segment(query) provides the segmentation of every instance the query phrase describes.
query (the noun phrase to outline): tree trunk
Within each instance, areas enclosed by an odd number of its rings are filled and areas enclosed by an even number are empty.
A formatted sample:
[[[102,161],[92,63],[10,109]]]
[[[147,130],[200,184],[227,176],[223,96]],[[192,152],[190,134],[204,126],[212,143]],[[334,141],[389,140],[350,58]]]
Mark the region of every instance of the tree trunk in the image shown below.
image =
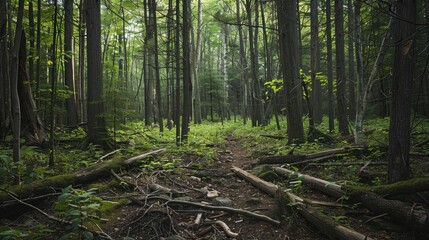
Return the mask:
[[[174,117],[175,115],[176,137],[176,144],[180,143],[181,139],[180,122],[180,81],[181,76],[180,53],[180,0],[176,0],[176,9],[175,7],[176,15],[175,39],[175,60],[176,70],[175,74],[176,80],[175,110],[175,112]]]
[[[189,127],[189,123],[191,115],[192,101],[192,85],[191,80],[190,57],[190,41],[189,37],[190,33],[190,0],[183,0],[182,12],[183,16],[183,25],[182,29],[183,43],[183,60],[182,58],[183,64],[183,107],[182,124],[181,141],[186,142],[188,138]]]
[[[311,103],[313,112],[312,115],[315,124],[320,124],[322,121],[322,89],[320,81],[317,77],[317,72],[319,72],[320,55],[319,54],[319,38],[318,33],[319,35],[318,16],[318,0],[311,0],[311,72],[312,92]]]
[[[24,11],[24,0],[19,0],[17,20],[14,40],[13,43],[13,47],[11,53],[11,68],[10,79],[12,111],[12,117],[13,149],[13,158],[14,162],[20,161],[20,146],[21,124],[21,116],[20,101],[18,91],[19,60],[19,56],[22,36],[23,32],[23,26],[22,26]],[[19,179],[15,179],[16,182],[19,182]],[[9,24],[9,28],[11,27]]]
[[[28,60],[29,80],[32,86],[34,86],[34,79],[35,81],[34,74],[34,63],[35,35],[35,31],[34,12],[33,1],[29,1],[28,4],[28,12],[29,32],[29,40],[30,44],[29,48],[29,52],[30,58],[29,56]]]
[[[354,36],[355,36],[354,32],[356,29],[355,23],[355,19],[352,0],[347,0],[348,24],[348,67],[349,65],[348,74],[348,115],[349,119],[353,120],[356,116],[355,85],[355,79],[354,46]]]
[[[56,113],[55,115],[56,95],[56,84],[57,78],[56,80],[57,72],[56,68],[57,66],[57,31],[58,9],[58,1],[54,0],[54,14],[53,19],[54,17],[53,28],[53,39],[51,47],[51,60],[52,64],[50,68],[50,84],[51,88],[50,95],[50,137],[49,141],[50,145],[49,160],[49,165],[50,167],[54,166],[55,161],[54,158],[55,154],[54,153],[54,145],[55,121]]]
[[[238,26],[239,39],[240,57],[240,70],[242,98],[242,109],[241,113],[243,121],[243,124],[246,124],[248,115],[247,108],[248,97],[247,96],[248,91],[247,68],[246,53],[244,47],[244,43],[243,32],[240,17],[241,19],[240,12],[240,1],[236,0],[236,19]]]
[[[85,5],[84,0],[80,0],[79,12],[79,60],[78,79],[79,85],[78,83],[79,110],[80,122],[85,122],[87,118],[86,104],[85,85],[85,34],[86,36],[85,27]]]
[[[0,140],[4,140],[7,134],[8,129],[10,129],[11,117],[11,103],[10,78],[9,53],[7,37],[8,24],[7,23],[7,13],[8,9],[6,1],[1,1],[0,4],[0,50],[3,54],[0,55]]]
[[[396,13],[399,18],[396,23],[395,32],[395,48],[393,68],[393,76],[390,119],[389,136],[389,157],[388,180],[391,183],[405,179],[410,178],[409,158],[411,125],[412,92],[414,80],[415,50],[415,41],[416,27],[414,23],[416,22],[416,0],[403,1],[403,0],[396,1]]]
[[[103,95],[103,81],[101,59],[101,29],[100,6],[99,0],[86,0],[86,16],[87,38],[87,49],[88,83],[88,138],[89,142],[103,146],[103,148],[107,149],[111,148],[110,140],[107,132],[104,113],[105,113]]]
[[[64,5],[65,18],[64,27],[64,54],[65,52],[64,61],[64,71],[65,82],[68,89],[71,93],[66,101],[67,117],[67,124],[71,126],[75,126],[78,122],[77,104],[76,93],[76,88],[74,74],[74,52],[72,38],[73,40],[73,0],[65,0]]]
[[[291,0],[283,1],[277,0],[277,6],[279,29],[280,55],[282,66],[282,71],[284,79],[284,85],[286,93],[287,105],[287,130],[289,143],[304,141],[304,132],[302,120],[302,104],[301,81],[299,78],[299,67],[298,44],[297,13],[295,6],[296,6],[296,0]]]
[[[36,105],[39,109],[40,107],[40,93],[41,73],[41,59],[40,61],[41,55],[41,26],[42,28],[41,17],[42,13],[41,12],[41,0],[38,0],[37,7],[37,29],[36,36],[37,34],[36,45],[36,53],[37,57],[36,64],[36,80],[35,78],[36,84],[36,94],[35,92],[36,100]]]
[[[21,40],[21,44],[19,56],[18,88],[18,92],[20,101],[21,117],[21,131],[28,145],[35,145],[43,147],[47,145],[47,137],[43,127],[42,121],[37,113],[35,101],[34,101],[31,89],[31,85],[29,79],[29,75],[27,69],[27,63],[26,41],[25,34],[24,31]]]
[[[333,92],[333,72],[332,67],[333,69],[332,56],[332,43],[331,16],[331,2],[330,0],[326,0],[326,33],[327,55],[327,67],[328,89],[328,110],[329,132],[333,132],[335,128],[334,122],[335,116],[335,104]]]

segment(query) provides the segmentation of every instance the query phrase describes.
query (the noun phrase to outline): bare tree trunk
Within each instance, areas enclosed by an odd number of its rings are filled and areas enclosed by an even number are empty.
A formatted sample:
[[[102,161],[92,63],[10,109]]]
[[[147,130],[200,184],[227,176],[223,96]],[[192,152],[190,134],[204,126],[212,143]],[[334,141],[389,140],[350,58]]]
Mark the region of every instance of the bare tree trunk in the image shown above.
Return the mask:
[[[332,40],[331,31],[332,33],[331,24],[331,2],[330,0],[326,0],[326,28],[327,56],[327,67],[328,89],[328,112],[329,130],[330,132],[334,131],[335,125],[334,127],[335,111],[335,103],[333,93],[333,72],[332,67],[333,69],[332,56]]]
[[[35,39],[35,31],[34,16],[34,12],[33,1],[29,1],[28,4],[28,11],[29,31],[29,43],[30,41],[29,53],[30,57],[28,59],[29,76],[29,80],[32,85],[34,84],[34,59]]]
[[[54,109],[55,109],[56,95],[56,80],[57,69],[56,71],[57,63],[57,55],[56,57],[57,51],[57,26],[58,8],[58,4],[57,0],[54,0],[54,14],[53,19],[54,17],[53,28],[53,41],[51,47],[51,60],[52,64],[50,70],[50,84],[51,88],[50,101],[51,101],[50,106],[50,136],[49,143],[50,141],[49,163],[50,168],[55,165],[54,139],[55,127],[55,117],[56,115]]]
[[[246,52],[245,54],[244,43],[243,32],[240,19],[240,1],[236,0],[236,9],[237,15],[236,17],[238,26],[240,51],[240,73],[241,79],[242,95],[243,93],[242,100],[242,113],[241,113],[243,121],[243,124],[246,124],[248,115],[247,108],[248,97],[247,96],[248,90],[247,69]]]
[[[202,4],[201,0],[198,0],[198,9],[196,37],[196,42],[195,39],[194,32],[192,29],[192,36],[191,41],[193,42],[192,47],[193,45],[192,54],[192,70],[193,100],[193,104],[194,124],[202,124],[201,109],[200,86],[199,73],[201,58],[202,31]]]
[[[317,77],[317,73],[319,70],[320,57],[319,52],[319,38],[318,33],[319,35],[318,16],[318,0],[311,0],[311,71],[312,93],[311,101],[313,112],[312,116],[313,116],[314,123],[319,124],[322,122],[322,89],[320,81]]]
[[[176,0],[176,4],[175,8],[176,12],[175,43],[175,53],[176,75],[176,83],[175,110],[175,115],[176,135],[176,144],[179,144],[181,140],[180,121],[180,80],[181,76],[180,59],[180,0]]]
[[[80,108],[79,114],[81,122],[85,122],[87,119],[86,103],[85,86],[85,33],[86,35],[85,28],[85,21],[86,23],[85,16],[85,0],[80,0],[80,4],[79,9],[80,13],[79,24],[79,63],[78,76],[79,82],[78,86],[79,90],[78,92],[79,100],[79,110]]]
[[[0,140],[4,140],[7,134],[7,130],[11,121],[11,101],[10,76],[9,53],[7,37],[7,31],[9,27],[7,21],[8,1],[1,1],[0,4],[0,50],[3,54],[0,55]]]
[[[173,8],[172,4],[173,4],[172,0],[168,1],[167,24],[167,43],[166,52],[167,50],[166,57],[166,75],[167,89],[166,93],[167,93],[166,103],[167,107],[167,125],[169,130],[173,129],[174,109],[174,93],[173,91],[174,87],[172,66],[171,62],[172,58],[172,48],[171,48],[173,40],[172,41],[173,21]]]
[[[406,179],[410,177],[409,155],[410,147],[411,122],[412,94],[414,79],[414,74],[415,56],[416,52],[414,48],[415,44],[416,24],[416,0],[405,1],[399,0],[396,3],[396,13],[399,18],[396,24],[395,31],[396,42],[393,67],[393,76],[390,119],[389,136],[389,149],[388,153],[389,157],[388,180],[391,183]]]
[[[299,67],[298,44],[298,31],[296,22],[298,21],[297,16],[297,11],[295,7],[297,3],[296,0],[291,0],[283,1],[277,0],[277,11],[279,24],[280,57],[282,65],[282,71],[284,79],[284,85],[286,93],[287,105],[287,130],[289,143],[304,141],[304,132],[302,120],[302,102],[301,81],[299,78]]]
[[[189,123],[191,114],[192,102],[192,85],[191,80],[190,57],[190,20],[191,22],[190,15],[190,0],[183,0],[182,12],[183,16],[183,25],[182,30],[183,44],[182,49],[183,47],[183,105],[182,126],[181,141],[186,142],[188,138],[189,127]]]
[[[343,4],[343,0],[335,0],[335,34],[336,56],[336,60],[337,80],[336,84],[337,88],[337,115],[339,126],[339,131],[343,137],[349,134],[347,114],[346,88],[345,60],[344,47],[344,20],[343,11],[344,9]]]
[[[354,50],[354,42],[353,40],[355,35],[354,32],[356,30],[356,26],[354,25],[355,19],[352,0],[347,0],[348,16],[348,67],[349,65],[348,73],[348,100],[349,98],[348,105],[348,115],[349,119],[354,120],[356,116],[355,83]]]
[[[11,52],[11,70],[10,79],[12,111],[12,118],[13,150],[13,161],[16,162],[20,161],[21,154],[20,149],[21,121],[20,101],[18,93],[18,83],[19,61],[19,52],[21,44],[21,40],[23,31],[23,26],[22,26],[24,11],[24,0],[19,0],[18,13],[15,34],[12,51]],[[15,183],[19,183],[19,177],[14,179]],[[12,27],[9,25],[9,29]]]
[[[65,0],[64,5],[65,18],[64,29],[64,39],[65,43],[64,48],[65,55],[64,59],[65,73],[64,71],[65,81],[66,85],[71,93],[66,101],[67,117],[67,125],[76,125],[78,122],[77,106],[76,95],[76,88],[74,74],[74,52],[72,38],[73,40],[73,0]]]
[[[88,74],[88,134],[89,142],[103,146],[103,148],[108,149],[112,147],[107,131],[106,126],[104,113],[105,111],[103,97],[103,81],[101,59],[101,27],[100,4],[99,0],[86,0],[86,11],[87,43]]]

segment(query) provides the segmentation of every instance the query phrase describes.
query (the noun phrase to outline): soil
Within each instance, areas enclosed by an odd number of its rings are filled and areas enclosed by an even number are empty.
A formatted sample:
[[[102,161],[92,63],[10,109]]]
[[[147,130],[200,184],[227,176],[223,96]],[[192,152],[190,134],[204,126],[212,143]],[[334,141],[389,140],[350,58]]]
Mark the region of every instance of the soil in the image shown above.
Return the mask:
[[[166,239],[170,240],[191,239],[231,239],[215,221],[222,221],[228,226],[231,232],[239,234],[235,239],[257,240],[273,239],[277,240],[288,239],[330,239],[304,220],[295,212],[289,210],[286,216],[281,216],[281,226],[274,226],[268,223],[249,217],[221,211],[206,210],[184,205],[166,205],[166,199],[154,199],[144,198],[140,196],[185,197],[194,202],[211,204],[215,201],[213,197],[208,197],[206,192],[202,193],[201,189],[216,191],[217,195],[232,200],[231,208],[242,209],[275,218],[276,214],[273,209],[274,199],[254,187],[231,172],[231,167],[235,166],[247,170],[251,168],[252,160],[239,141],[232,136],[228,136],[226,147],[219,154],[219,158],[212,164],[199,163],[199,158],[191,154],[182,156],[182,166],[173,171],[155,171],[151,176],[145,176],[140,172],[136,171],[124,172],[121,176],[129,182],[133,182],[137,184],[139,190],[130,190],[126,191],[120,187],[107,190],[99,195],[112,201],[132,195],[129,201],[107,216],[108,221],[101,225],[105,233],[114,239],[123,239],[128,236],[134,239]],[[324,207],[319,209],[343,225],[375,239],[385,240],[414,239],[428,239],[425,235],[415,233],[395,224],[389,223],[383,216],[375,216],[362,208],[340,208]],[[331,199],[319,193],[304,188],[299,191],[300,196],[318,200],[335,202],[336,199]],[[154,183],[175,190],[172,192],[150,192],[149,186]],[[42,215],[35,213],[31,214],[27,213],[26,216],[41,223],[49,221]],[[49,213],[53,213],[52,206],[55,199],[45,201],[44,210]],[[64,233],[58,232],[51,238],[44,239],[57,239]],[[195,221],[201,213],[201,222],[195,225]],[[313,172],[317,175],[317,169]],[[107,184],[109,180],[103,180]]]

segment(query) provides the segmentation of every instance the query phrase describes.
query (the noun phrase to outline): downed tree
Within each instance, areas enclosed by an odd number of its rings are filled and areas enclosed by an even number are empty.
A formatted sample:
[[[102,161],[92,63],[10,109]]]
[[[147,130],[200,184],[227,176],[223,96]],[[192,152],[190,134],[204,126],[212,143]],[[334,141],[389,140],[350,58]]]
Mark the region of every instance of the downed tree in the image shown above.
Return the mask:
[[[332,149],[324,151],[309,154],[305,155],[292,155],[294,154],[284,155],[267,156],[260,158],[260,159],[257,164],[290,164],[306,160],[309,160],[323,157],[327,156],[331,156],[335,157],[336,154],[346,153],[350,151],[350,148],[339,148],[337,149]]]
[[[130,166],[141,160],[151,156],[157,156],[162,154],[167,150],[163,149],[156,150],[127,159],[118,158],[107,161],[105,161],[87,168],[73,173],[59,175],[39,180],[27,184],[12,186],[7,190],[11,192],[18,198],[28,198],[32,196],[36,196],[51,193],[53,189],[66,187],[70,185],[76,185],[89,183],[98,179],[110,176],[111,171]],[[11,197],[5,193],[0,193],[0,203],[11,199]]]
[[[320,231],[326,235],[331,238],[337,239],[352,240],[372,240],[372,238],[355,231],[346,227],[340,225],[335,221],[334,221],[327,216],[316,209],[305,203],[303,199],[289,192],[285,192],[281,190],[278,186],[272,183],[263,180],[237,167],[233,166],[232,171],[238,176],[244,179],[249,182],[256,187],[267,193],[272,196],[278,198],[283,198],[279,194],[284,194],[284,198],[290,203],[294,203],[293,206],[305,219],[317,227]],[[282,206],[278,207],[282,209]]]
[[[429,212],[423,209],[418,209],[413,206],[412,207],[400,201],[386,199],[375,193],[368,191],[355,191],[348,194],[352,202],[362,202],[366,208],[377,214],[385,213],[394,220],[407,225],[415,229],[427,231],[429,230]],[[274,171],[280,175],[286,176],[297,175],[301,177],[303,182],[304,183],[326,194],[337,198],[347,194],[340,185],[307,175],[302,174],[282,168],[274,168]]]
[[[342,190],[340,185],[321,179],[316,178],[309,175],[299,173],[294,171],[279,167],[275,167],[274,170],[279,175],[288,177],[291,176],[296,177],[301,179],[303,183],[307,184],[316,189],[327,194],[336,198],[340,198],[344,196],[346,193]]]

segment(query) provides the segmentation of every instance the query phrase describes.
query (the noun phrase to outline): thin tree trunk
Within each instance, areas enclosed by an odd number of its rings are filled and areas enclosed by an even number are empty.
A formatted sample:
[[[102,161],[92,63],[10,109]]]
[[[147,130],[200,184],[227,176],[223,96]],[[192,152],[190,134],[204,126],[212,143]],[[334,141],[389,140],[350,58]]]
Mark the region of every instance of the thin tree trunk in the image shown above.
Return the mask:
[[[79,67],[78,71],[79,87],[79,91],[78,95],[79,97],[80,121],[84,123],[87,119],[86,102],[85,87],[86,83],[85,78],[85,33],[86,35],[85,28],[85,21],[86,23],[85,16],[85,0],[80,0],[80,4],[79,9],[80,13],[79,24]]]
[[[176,0],[176,25],[175,30],[176,28],[175,35],[175,52],[176,74],[176,85],[175,114],[176,136],[176,144],[179,144],[181,140],[180,121],[180,81],[181,75],[180,66],[180,0]]]
[[[58,4],[57,0],[55,0],[54,3],[53,29],[53,41],[51,47],[51,61],[52,63],[50,71],[50,78],[51,76],[50,83],[51,88],[50,101],[51,101],[50,106],[50,141],[49,139],[50,144],[49,165],[52,168],[55,164],[54,140],[55,126],[55,111],[54,113],[56,98],[56,79],[57,69],[56,71],[57,63],[57,50],[56,52],[57,46],[57,24],[58,8]]]
[[[16,162],[20,161],[20,146],[21,124],[21,118],[20,101],[18,93],[18,86],[19,52],[21,44],[21,40],[23,31],[23,26],[24,4],[24,0],[19,0],[18,13],[17,18],[16,29],[11,56],[11,75],[10,73],[11,81],[11,85],[10,83],[11,91],[12,115],[13,150],[13,161]],[[16,178],[14,182],[19,183],[19,178]],[[9,25],[9,29],[12,27]]]
[[[193,55],[192,59],[192,63],[193,67],[192,68],[193,98],[193,102],[194,110],[193,108],[194,118],[194,124],[202,124],[201,109],[200,84],[199,73],[201,58],[202,31],[202,4],[201,0],[198,0],[198,12],[197,21],[196,40],[196,44],[195,42],[194,31],[192,31],[193,35],[191,39],[193,47],[192,54]]]
[[[7,38],[7,31],[10,26],[8,26],[7,16],[8,6],[7,7],[8,1],[1,1],[0,4],[0,50],[3,54],[0,55],[0,140],[4,140],[7,134],[7,130],[11,121],[11,111],[10,113],[11,105],[10,73],[9,56],[8,43]]]
[[[28,4],[28,11],[29,31],[29,38],[30,46],[29,53],[30,57],[28,58],[29,76],[29,80],[32,85],[34,84],[34,59],[35,39],[35,33],[34,14],[33,1],[29,1]]]
[[[173,21],[173,11],[172,0],[168,1],[167,24],[167,43],[166,52],[166,72],[167,92],[166,90],[167,95],[166,99],[167,109],[167,125],[169,130],[173,129],[173,125],[174,113],[173,115],[174,107],[174,94],[173,90],[174,82],[172,67],[171,60],[172,62],[172,48],[171,48],[173,40],[172,41]]]
[[[355,19],[352,0],[347,0],[348,16],[348,67],[349,65],[348,74],[348,100],[349,98],[348,105],[348,116],[350,120],[355,120],[356,114],[356,101],[355,86],[356,82],[355,78],[354,47],[354,36],[355,36],[354,32],[356,29],[355,23]]]
[[[247,101],[248,103],[247,94],[248,90],[247,75],[247,64],[245,51],[244,46],[244,41],[243,34],[240,17],[240,0],[236,0],[236,13],[237,11],[236,19],[238,26],[239,37],[240,59],[240,73],[241,79],[242,95],[243,93],[242,100],[242,113],[241,113],[243,121],[243,125],[247,123],[247,115],[248,117],[247,108]]]
[[[337,91],[337,115],[339,127],[339,131],[342,136],[345,136],[349,134],[347,114],[346,88],[345,60],[344,47],[344,19],[343,12],[344,8],[343,4],[343,0],[335,0],[335,34],[336,56],[336,61],[337,79],[336,83]]]
[[[64,29],[64,39],[65,43],[64,48],[65,55],[64,60],[65,71],[64,73],[66,86],[67,86],[69,91],[71,91],[70,95],[66,101],[67,117],[67,124],[73,126],[78,123],[77,105],[76,96],[76,88],[74,74],[74,52],[72,38],[73,40],[73,0],[65,0],[64,5],[65,18]]]
[[[322,90],[320,81],[317,77],[317,73],[319,70],[320,55],[319,54],[319,38],[318,33],[319,35],[318,16],[318,0],[311,0],[311,70],[312,94],[311,101],[313,112],[312,116],[315,124],[320,124],[322,121]]]
[[[182,28],[183,46],[182,45],[183,50],[183,105],[182,126],[181,141],[186,142],[188,138],[189,128],[189,123],[191,114],[192,102],[192,89],[191,76],[190,61],[189,63],[190,57],[190,41],[189,37],[190,31],[190,0],[183,0],[182,12],[183,16],[183,26]]]
[[[156,92],[156,98],[155,96],[157,108],[157,116],[159,127],[159,131],[163,133],[163,121],[162,117],[161,96],[161,82],[159,65],[158,36],[158,32],[156,16],[156,1],[154,0],[149,0],[152,1],[152,14],[153,20],[154,42],[154,58],[155,64],[154,68],[155,72],[155,78],[156,84],[155,88]]]
[[[330,0],[326,0],[326,33],[327,55],[327,67],[328,89],[328,112],[329,132],[333,132],[335,128],[334,124],[335,114],[335,103],[333,93],[333,72],[332,67],[333,69],[332,56],[332,42],[331,15],[331,2]]]

